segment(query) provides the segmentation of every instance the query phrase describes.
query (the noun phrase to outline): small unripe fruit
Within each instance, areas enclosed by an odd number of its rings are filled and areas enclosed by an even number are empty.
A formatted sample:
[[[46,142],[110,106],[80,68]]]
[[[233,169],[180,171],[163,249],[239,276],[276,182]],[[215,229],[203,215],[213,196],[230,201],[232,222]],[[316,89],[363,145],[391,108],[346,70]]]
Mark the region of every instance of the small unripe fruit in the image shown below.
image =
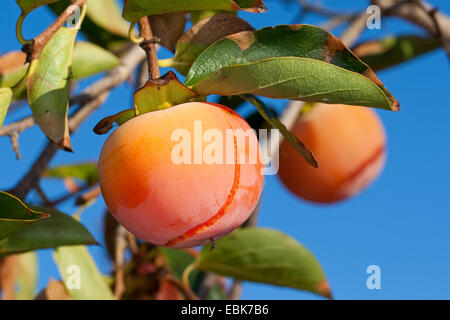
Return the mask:
[[[231,146],[224,141],[215,152],[223,153],[223,162],[217,161],[212,163],[203,157],[207,154],[213,140],[211,136],[206,137],[206,132],[222,135],[225,141],[227,130],[250,129],[246,121],[233,111],[223,106],[209,103],[193,102],[179,105],[163,110],[147,113],[130,120],[118,128],[107,140],[102,149],[99,161],[99,171],[100,185],[104,199],[113,216],[127,229],[138,237],[154,244],[177,248],[186,248],[204,244],[222,237],[241,225],[250,215],[255,207],[260,196],[263,182],[261,168],[259,144],[253,131],[248,130],[247,144],[237,143],[236,137],[231,136]],[[251,143],[256,144],[256,162],[248,161],[254,149],[250,148]],[[192,163],[180,162],[174,156],[184,157],[190,154],[187,158],[192,159]],[[225,157],[230,149],[232,153],[232,162],[226,161]],[[190,135],[194,139],[182,140],[183,133]],[[180,144],[188,147],[180,153]],[[198,134],[203,134],[199,142],[204,144],[199,147]],[[199,123],[203,132],[197,132]],[[236,161],[241,159],[245,154],[245,161]]]
[[[314,154],[319,164],[319,168],[313,168],[304,161],[287,142],[283,141],[280,147],[280,160],[279,177],[286,187],[299,197],[317,203],[331,203],[346,199],[358,193],[370,184],[379,174],[384,166],[385,158],[385,134],[383,125],[375,112],[371,109],[363,107],[336,105],[317,104],[297,121],[292,131]]]

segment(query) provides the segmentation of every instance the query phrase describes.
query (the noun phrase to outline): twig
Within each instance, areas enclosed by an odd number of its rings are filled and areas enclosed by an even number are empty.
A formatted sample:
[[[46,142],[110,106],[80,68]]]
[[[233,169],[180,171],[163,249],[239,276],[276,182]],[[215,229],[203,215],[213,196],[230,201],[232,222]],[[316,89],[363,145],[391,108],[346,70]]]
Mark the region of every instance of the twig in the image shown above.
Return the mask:
[[[9,135],[10,139],[12,144],[13,150],[15,153],[18,160],[22,159],[21,158],[21,156],[19,148],[19,143],[18,141],[19,135],[17,131],[12,131]]]
[[[116,298],[119,299],[121,298],[124,291],[125,291],[124,272],[124,257],[125,251],[127,247],[127,231],[122,225],[118,225],[116,229],[115,244],[116,242],[115,251],[115,284],[114,293]]]
[[[369,18],[370,14],[371,13],[364,12],[359,15],[341,35],[340,38],[344,44],[348,47],[349,47],[358,39],[362,32],[366,29],[367,25],[367,19]]]
[[[38,36],[34,38],[32,44],[26,44],[23,46],[23,50],[27,55],[27,61],[38,59],[42,51],[45,46],[50,40],[55,33],[62,27],[69,17],[71,17],[75,12],[77,10],[86,4],[87,0],[75,0],[71,5],[67,7],[55,21],[43,32]]]
[[[140,44],[141,48],[146,52],[149,78],[153,80],[159,78],[160,76],[159,68],[158,64],[156,48],[156,44],[158,41],[154,36],[151,29],[149,17],[146,16],[141,18],[138,22],[140,34],[143,40]]]
[[[414,0],[398,2],[391,0],[371,0],[372,4],[379,6],[385,15],[394,16],[405,19],[423,28],[433,35],[440,35],[440,39],[446,51],[450,56],[450,17],[432,8],[431,5],[424,1],[418,1]]]

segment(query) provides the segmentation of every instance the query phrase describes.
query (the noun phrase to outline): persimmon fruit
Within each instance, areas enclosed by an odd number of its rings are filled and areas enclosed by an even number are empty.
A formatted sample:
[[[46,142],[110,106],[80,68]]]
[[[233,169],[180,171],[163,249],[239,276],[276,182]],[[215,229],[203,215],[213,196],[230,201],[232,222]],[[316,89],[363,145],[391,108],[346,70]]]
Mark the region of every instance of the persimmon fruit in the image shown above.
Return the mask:
[[[310,167],[285,140],[280,145],[280,157],[279,176],[283,184],[298,197],[317,203],[332,203],[346,199],[358,193],[364,189],[377,178],[384,166],[386,154],[386,144],[385,131],[381,121],[372,109],[364,107],[340,105],[314,104],[312,108],[299,118],[292,129],[293,133],[313,152],[319,164],[318,168]]]
[[[205,102],[189,102],[165,109],[140,115],[124,123],[108,137],[101,151],[99,162],[99,175],[101,191],[108,208],[119,223],[138,237],[153,244],[176,248],[186,248],[204,244],[222,237],[241,225],[250,216],[260,197],[263,181],[259,144],[256,136],[244,119],[227,107]],[[173,152],[180,141],[173,138],[173,132],[179,128],[195,136],[195,122],[201,122],[203,133],[210,129],[225,136],[227,129],[235,130],[241,129],[250,131],[245,144],[237,143],[235,136],[230,147],[223,143],[224,155],[227,148],[233,152],[233,163],[227,161],[211,163],[179,163],[173,160]],[[257,143],[257,161],[250,162],[250,143]],[[189,146],[192,156],[199,151],[194,143]],[[204,152],[209,145],[204,141],[200,152]],[[244,154],[246,157],[245,161],[238,161]]]

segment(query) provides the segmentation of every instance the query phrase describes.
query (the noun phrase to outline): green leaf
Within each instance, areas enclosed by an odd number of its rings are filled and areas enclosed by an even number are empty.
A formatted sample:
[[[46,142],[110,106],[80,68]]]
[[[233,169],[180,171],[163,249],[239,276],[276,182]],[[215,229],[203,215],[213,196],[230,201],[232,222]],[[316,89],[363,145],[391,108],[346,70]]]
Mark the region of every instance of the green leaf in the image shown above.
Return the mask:
[[[278,129],[283,136],[290,144],[309,164],[315,168],[319,166],[313,154],[293,133],[289,131],[283,123],[278,119],[277,115],[272,112],[262,101],[254,97],[245,94],[244,98],[255,106],[258,111],[263,118],[274,128]]]
[[[118,3],[116,0],[89,0],[87,8],[87,16],[95,23],[99,26],[111,33],[120,36],[124,37],[128,37],[129,24],[122,18]]]
[[[113,294],[89,253],[85,246],[73,246],[69,247],[60,247],[55,250],[54,254],[54,258],[66,288],[73,300],[113,300],[114,298]],[[76,276],[80,275],[79,288],[77,286]]]
[[[27,226],[37,222],[50,216],[49,214],[43,211],[33,210],[28,207],[18,198],[6,192],[0,191],[0,244],[4,241],[3,239],[16,233]],[[1,255],[1,248],[0,253]]]
[[[170,1],[164,0],[127,0],[124,7],[123,16],[127,21],[135,21],[144,16],[169,13],[185,11],[212,10],[243,10],[253,12],[264,12],[267,10],[262,0],[234,0],[236,1],[228,0],[174,0]]]
[[[80,41],[75,44],[72,60],[72,74],[74,79],[79,79],[89,77],[96,74],[107,71],[119,65],[120,61],[118,57],[117,57],[109,51],[89,42]]]
[[[151,27],[154,37],[159,38],[160,40],[160,44],[169,50],[173,52],[177,43],[177,40],[180,38],[184,31],[186,22],[186,14],[183,12],[179,12],[177,13],[171,13],[160,15],[153,15],[150,20]]]
[[[272,98],[298,100],[314,102],[339,103],[380,108],[391,110],[398,110],[398,103],[386,89],[369,67],[355,56],[340,40],[329,33],[317,27],[308,25],[292,25],[266,28],[252,32],[246,31],[231,35],[215,43],[198,56],[188,73],[185,84],[201,95],[215,94],[230,95],[249,93]]]
[[[37,8],[41,6],[53,3],[58,1],[60,0],[16,0],[16,2],[19,6],[24,14],[27,14]]]
[[[37,283],[38,277],[38,260],[37,253],[34,251],[18,255],[17,256],[17,281],[16,300],[33,300],[35,296],[36,292]]]
[[[114,123],[118,125],[119,126],[136,116],[136,112],[135,109],[127,109],[116,114],[102,119],[102,120],[97,123],[93,130],[96,134],[100,134],[99,135],[108,133],[113,128],[114,124]]]
[[[374,70],[382,70],[410,60],[421,55],[440,47],[440,41],[436,39],[422,37],[413,35],[402,35],[404,36],[392,37],[388,37],[381,39],[368,41],[360,44],[353,48],[353,52],[363,61],[367,64]]]
[[[11,89],[9,88],[0,88],[0,129],[2,126],[8,110],[8,108],[12,99],[13,93]]]
[[[86,244],[95,244],[97,243],[87,229],[79,222],[70,216],[63,213],[55,209],[47,209],[41,208],[50,213],[51,217],[34,223],[25,227],[19,231],[0,241],[0,256],[5,256],[11,254],[24,252],[47,248],[52,248],[60,246],[66,246]],[[40,210],[42,209],[38,207],[31,207]]]
[[[17,84],[25,75],[29,64],[25,62],[26,58],[26,54],[20,51],[13,51],[0,56],[0,88],[11,88]]]
[[[44,177],[53,178],[62,178],[60,179],[69,178],[76,178],[83,181],[89,185],[92,185],[98,182],[98,168],[96,162],[85,162],[83,163],[74,164],[70,165],[62,165],[50,168],[45,170],[43,174]]]
[[[259,282],[305,290],[331,298],[331,294],[322,268],[312,253],[294,239],[278,231],[264,228],[243,228],[235,231],[217,242],[216,248],[212,250],[208,247],[204,247],[195,262],[195,269],[212,272],[242,280]]]
[[[166,66],[173,67],[181,73],[186,75],[195,59],[210,45],[216,41],[228,35],[247,30],[247,31],[254,30],[253,27],[244,20],[232,14],[217,14],[203,19],[183,34],[179,39],[177,43],[175,55],[173,58],[159,61],[161,66]]]
[[[70,68],[72,61],[72,52],[77,30],[72,28],[61,28],[54,35],[44,48],[39,58],[36,69],[28,81],[28,100],[37,123],[48,139],[64,150],[68,151],[72,151],[69,135],[68,120],[68,114],[70,83],[70,79],[71,75]]]

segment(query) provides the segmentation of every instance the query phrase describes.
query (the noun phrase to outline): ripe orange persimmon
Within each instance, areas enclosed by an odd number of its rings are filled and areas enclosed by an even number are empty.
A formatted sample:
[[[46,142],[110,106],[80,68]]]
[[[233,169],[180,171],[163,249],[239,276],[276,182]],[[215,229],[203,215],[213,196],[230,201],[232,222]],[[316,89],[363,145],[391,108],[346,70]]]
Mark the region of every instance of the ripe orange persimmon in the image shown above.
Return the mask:
[[[200,102],[192,102],[175,106],[170,108],[141,115],[128,121],[111,134],[103,146],[99,161],[99,171],[100,185],[105,202],[115,218],[127,229],[138,237],[153,244],[179,248],[193,247],[221,238],[245,222],[255,207],[260,196],[263,180],[259,146],[256,136],[245,120],[232,110],[220,105]],[[223,153],[224,159],[227,150],[232,152],[232,162],[224,161],[209,162],[202,158],[211,148],[212,136],[223,135],[225,140],[227,129],[233,132],[230,146],[216,137],[216,152]],[[239,143],[233,133],[238,129],[248,130],[245,144]],[[251,158],[252,144],[257,146],[256,162],[247,161]],[[199,123],[205,135],[199,139],[203,146],[198,145]],[[195,136],[192,144],[191,139],[179,141],[184,134]],[[178,158],[174,159],[174,155],[194,160],[180,163]],[[202,162],[198,163],[194,159],[200,154]],[[207,138],[205,134],[209,131],[212,135]],[[181,153],[180,145],[186,147]],[[242,161],[244,154],[246,159]]]
[[[385,158],[385,133],[383,125],[375,112],[371,109],[363,107],[340,105],[315,104],[312,109],[298,119],[292,131],[314,154],[319,164],[319,168],[313,168],[306,163],[287,142],[283,141],[280,147],[280,161],[279,176],[284,185],[295,194],[304,199],[318,203],[332,203],[348,198],[358,193],[371,183],[379,174],[384,166]]]

